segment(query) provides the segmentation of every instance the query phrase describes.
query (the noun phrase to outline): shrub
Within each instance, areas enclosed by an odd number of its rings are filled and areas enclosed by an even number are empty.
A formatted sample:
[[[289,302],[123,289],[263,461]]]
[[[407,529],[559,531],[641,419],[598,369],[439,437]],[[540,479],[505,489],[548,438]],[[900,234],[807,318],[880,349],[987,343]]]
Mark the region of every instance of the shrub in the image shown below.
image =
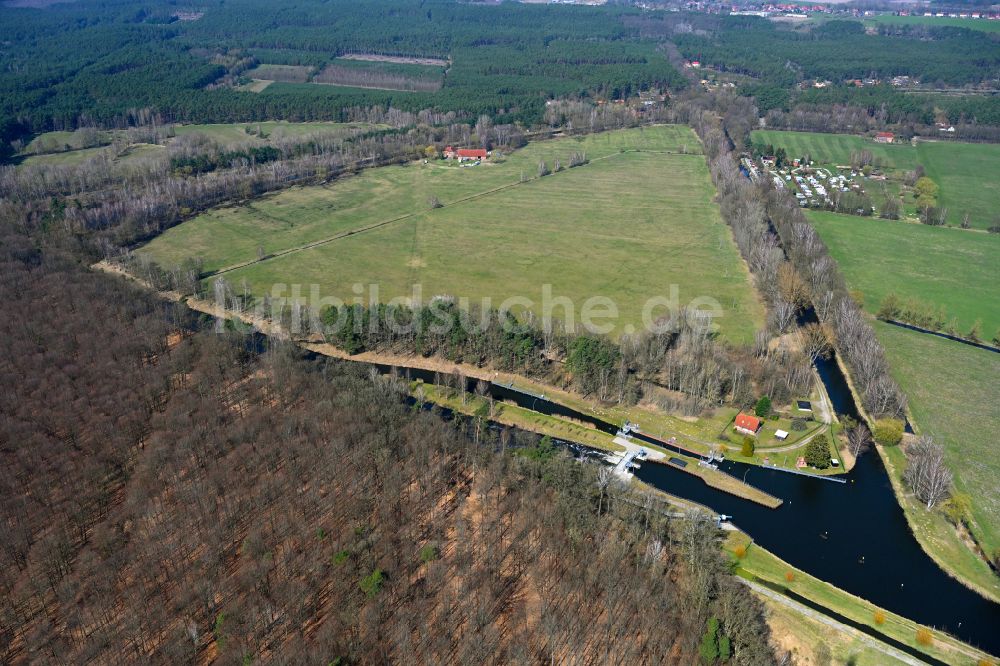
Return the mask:
[[[753,438],[749,435],[744,437],[741,448],[741,454],[746,457],[750,457],[754,455],[755,447],[755,442]]]
[[[799,432],[805,431],[807,428],[807,424],[805,420],[801,418],[796,418],[791,421],[791,430]]]
[[[754,409],[756,416],[762,418],[767,417],[770,413],[772,404],[770,398],[766,396],[762,396],[757,402]]]
[[[784,576],[786,581],[789,582],[793,582],[795,579],[795,574],[793,571],[789,570],[785,572]]]
[[[718,638],[719,620],[712,616],[708,621],[707,629],[702,639],[699,651],[702,659],[705,664],[712,664],[719,658]]]
[[[873,437],[878,444],[885,446],[894,446],[899,444],[902,439],[904,431],[904,424],[902,420],[891,418],[877,420],[874,425]]]
[[[370,598],[376,596],[380,590],[384,581],[384,573],[379,569],[375,569],[370,575],[365,577],[359,582],[359,586],[364,593]]]
[[[734,554],[735,554],[737,558],[741,559],[746,556],[747,551],[747,547],[741,544],[737,546],[734,550]]]
[[[880,610],[875,610],[873,617],[875,624],[879,625],[883,625],[886,620],[886,615],[884,611]]]
[[[916,640],[918,644],[928,647],[933,645],[933,635],[929,629],[921,627],[916,631]]]
[[[731,657],[732,650],[730,638],[727,636],[722,636],[719,640],[719,659],[723,661],[728,661]]]
[[[438,555],[438,550],[436,546],[429,544],[421,548],[419,554],[420,560],[425,563],[437,559]]]

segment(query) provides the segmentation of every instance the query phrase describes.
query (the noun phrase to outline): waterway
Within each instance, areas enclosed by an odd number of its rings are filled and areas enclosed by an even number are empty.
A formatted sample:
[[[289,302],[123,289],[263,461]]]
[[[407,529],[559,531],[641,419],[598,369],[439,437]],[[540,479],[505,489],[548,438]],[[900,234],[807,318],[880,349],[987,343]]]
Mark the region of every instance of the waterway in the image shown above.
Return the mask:
[[[666,465],[646,464],[636,471],[637,478],[663,491],[711,507],[714,511],[726,514],[757,543],[795,567],[884,608],[924,625],[944,630],[995,655],[1000,653],[1000,604],[993,603],[951,578],[924,552],[912,534],[878,453],[871,451],[861,456],[843,484],[731,461],[720,463],[720,469],[785,501],[778,509],[770,509],[709,487],[701,479]],[[619,427],[535,395],[499,384],[489,384],[488,391],[496,399],[510,401],[538,412],[576,419],[613,433]],[[853,398],[835,359],[818,359],[817,369],[836,412],[858,417]],[[443,377],[435,372],[417,369],[398,369],[411,378],[440,383]],[[475,379],[466,388],[475,390]],[[385,372],[393,369],[389,366],[379,366]]]
[[[637,478],[662,491],[701,504],[732,517],[732,522],[752,537],[754,541],[788,563],[826,582],[921,624],[943,630],[994,655],[1000,655],[1000,604],[993,603],[951,578],[920,548],[898,503],[879,455],[874,450],[859,457],[845,484],[732,461],[720,462],[720,469],[785,501],[778,509],[771,509],[711,488],[700,479],[668,465],[646,464],[636,471]],[[589,423],[605,432],[616,433],[620,424],[612,424],[511,386],[486,382],[486,390],[495,399],[513,402],[527,409]],[[851,392],[834,358],[817,360],[817,369],[837,414],[858,416]],[[382,371],[437,384],[450,383],[452,376],[422,369],[368,363]],[[469,377],[466,390],[475,391],[480,381]],[[660,440],[646,440],[662,446]]]

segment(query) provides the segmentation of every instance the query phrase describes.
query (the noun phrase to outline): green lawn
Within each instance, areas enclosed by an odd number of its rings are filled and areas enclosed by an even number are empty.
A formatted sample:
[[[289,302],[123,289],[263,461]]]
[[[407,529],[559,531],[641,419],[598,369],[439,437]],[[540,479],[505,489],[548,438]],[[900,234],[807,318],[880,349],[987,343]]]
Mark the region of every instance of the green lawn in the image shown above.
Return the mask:
[[[940,189],[938,200],[939,206],[948,209],[947,219],[949,224],[959,226],[965,213],[969,213],[972,226],[978,228],[987,228],[994,224],[1000,224],[1000,209],[997,204],[1000,200],[1000,144],[969,144],[950,142],[919,142],[917,146],[918,162],[924,165],[927,175],[939,185]]]
[[[939,185],[938,206],[947,210],[947,224],[958,227],[968,212],[972,228],[986,229],[1000,221],[996,203],[1000,198],[1000,145],[963,143],[947,141],[920,141],[915,146],[909,143],[879,144],[868,138],[850,135],[764,130],[753,132],[753,139],[785,148],[790,158],[808,155],[819,166],[849,165],[852,151],[868,150],[872,153],[874,164],[884,170],[889,179],[886,184],[889,193],[900,193],[904,173],[922,164],[927,175]],[[881,200],[881,185],[875,181],[866,181],[865,186],[877,205]],[[910,194],[903,194],[906,214],[915,215],[915,204]]]
[[[908,396],[911,411],[919,432],[931,435],[946,448],[946,459],[954,473],[957,489],[971,495],[973,507],[973,531],[990,552],[1000,546],[1000,495],[997,491],[997,479],[1000,474],[1000,458],[996,455],[995,434],[1000,425],[1000,403],[997,399],[996,391],[1000,375],[1000,354],[979,349],[963,344],[877,322],[876,331],[884,347],[894,376]]]
[[[957,318],[961,333],[966,333],[977,319],[983,320],[982,335],[989,340],[1000,326],[1000,235],[967,232],[954,229],[815,211],[806,213],[839,265],[850,287],[863,293],[866,310],[875,314],[886,295],[894,293],[903,299],[913,298],[945,308],[948,316]]]
[[[699,296],[712,297],[722,306],[721,329],[729,339],[748,341],[764,316],[730,235],[713,201],[714,189],[701,156],[675,154],[683,147],[696,152],[699,142],[688,127],[662,126],[532,143],[497,162],[463,169],[440,160],[371,170],[325,187],[298,188],[260,199],[243,207],[215,210],[168,231],[143,250],[160,263],[170,267],[188,256],[203,256],[207,268],[215,269],[255,259],[259,248],[270,254],[382,222],[388,225],[235,270],[225,275],[231,283],[246,281],[257,294],[268,293],[274,284],[302,284],[304,296],[316,284],[322,296],[355,297],[352,286],[378,284],[380,300],[410,296],[414,283],[420,283],[424,302],[436,295],[492,300],[494,308],[510,296],[530,298],[538,314],[544,285],[551,285],[552,295],[573,299],[578,324],[583,302],[594,295],[612,298],[620,312],[612,335],[642,326],[642,309],[648,298],[670,294],[670,285],[677,285],[681,305]],[[585,152],[591,163],[537,179],[538,162],[567,164],[573,152]],[[430,197],[438,198],[445,207],[430,209]],[[555,318],[566,319],[564,308],[556,307]]]
[[[785,148],[790,159],[807,155],[819,165],[849,165],[852,151],[869,150],[872,154],[874,162],[886,169],[899,170],[912,170],[918,162],[915,149],[907,143],[901,144],[880,144],[871,139],[859,136],[838,134],[768,130],[756,130],[751,134],[755,143],[762,142]]]

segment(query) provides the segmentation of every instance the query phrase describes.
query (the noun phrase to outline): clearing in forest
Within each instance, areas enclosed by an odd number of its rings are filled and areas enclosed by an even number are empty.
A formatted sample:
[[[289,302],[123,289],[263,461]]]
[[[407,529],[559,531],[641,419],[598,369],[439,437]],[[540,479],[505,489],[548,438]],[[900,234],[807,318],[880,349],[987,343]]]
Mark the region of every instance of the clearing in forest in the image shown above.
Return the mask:
[[[304,301],[314,284],[322,295],[352,301],[360,284],[368,301],[372,284],[378,284],[380,301],[411,296],[414,284],[421,284],[423,303],[436,295],[490,300],[494,308],[510,296],[532,299],[529,308],[538,315],[545,284],[554,296],[572,300],[577,324],[585,300],[598,295],[612,300],[619,311],[611,335],[642,329],[642,309],[650,297],[668,297],[676,284],[681,307],[702,296],[716,300],[721,307],[720,328],[726,338],[749,342],[764,316],[729,231],[712,200],[715,192],[696,135],[684,126],[658,126],[539,142],[474,167],[441,160],[367,170],[324,187],[295,188],[237,206],[213,210],[164,233],[142,251],[167,268],[194,256],[204,260],[206,271],[248,264],[223,275],[230,284],[246,284],[258,297],[271,292],[274,284],[302,285]],[[590,163],[567,169],[574,154],[586,156]],[[555,173],[539,178],[540,163]],[[554,318],[565,320],[563,307],[555,307]],[[278,254],[261,262],[256,257]]]
[[[125,130],[101,130],[85,128],[74,131],[55,131],[43,133],[34,138],[18,155],[23,165],[77,165],[103,155],[109,160],[117,162],[167,154],[160,150],[178,136],[201,135],[226,147],[252,144],[259,146],[268,145],[280,140],[314,135],[345,136],[368,130],[382,129],[387,126],[356,122],[344,123],[321,121],[309,122],[261,121],[257,122],[174,125],[161,128],[161,144],[127,143],[129,132]],[[127,147],[120,154],[112,150],[112,144],[117,140],[123,141]]]

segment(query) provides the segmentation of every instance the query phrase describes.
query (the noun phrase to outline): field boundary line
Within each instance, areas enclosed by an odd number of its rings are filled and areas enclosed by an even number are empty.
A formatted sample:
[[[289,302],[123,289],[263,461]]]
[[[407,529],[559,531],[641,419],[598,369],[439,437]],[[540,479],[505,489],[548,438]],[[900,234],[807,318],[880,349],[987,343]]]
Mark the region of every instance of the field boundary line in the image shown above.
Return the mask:
[[[302,245],[274,252],[262,257],[208,272],[203,276],[206,278],[220,275],[282,257],[293,253],[310,249],[327,244],[346,237],[371,231],[415,216],[433,211],[434,207],[429,209],[411,212],[388,220],[384,220],[367,226],[342,232],[330,237],[321,239]],[[531,179],[509,183],[489,190],[474,193],[442,205],[441,208],[446,208],[488,196],[519,186],[541,180],[540,176]],[[579,168],[591,163],[604,160],[633,152],[654,152],[632,149],[610,154],[590,160],[584,164],[574,168]],[[560,173],[568,173],[572,168],[566,168],[560,172],[550,173],[547,177]],[[662,153],[673,155],[682,153]]]

